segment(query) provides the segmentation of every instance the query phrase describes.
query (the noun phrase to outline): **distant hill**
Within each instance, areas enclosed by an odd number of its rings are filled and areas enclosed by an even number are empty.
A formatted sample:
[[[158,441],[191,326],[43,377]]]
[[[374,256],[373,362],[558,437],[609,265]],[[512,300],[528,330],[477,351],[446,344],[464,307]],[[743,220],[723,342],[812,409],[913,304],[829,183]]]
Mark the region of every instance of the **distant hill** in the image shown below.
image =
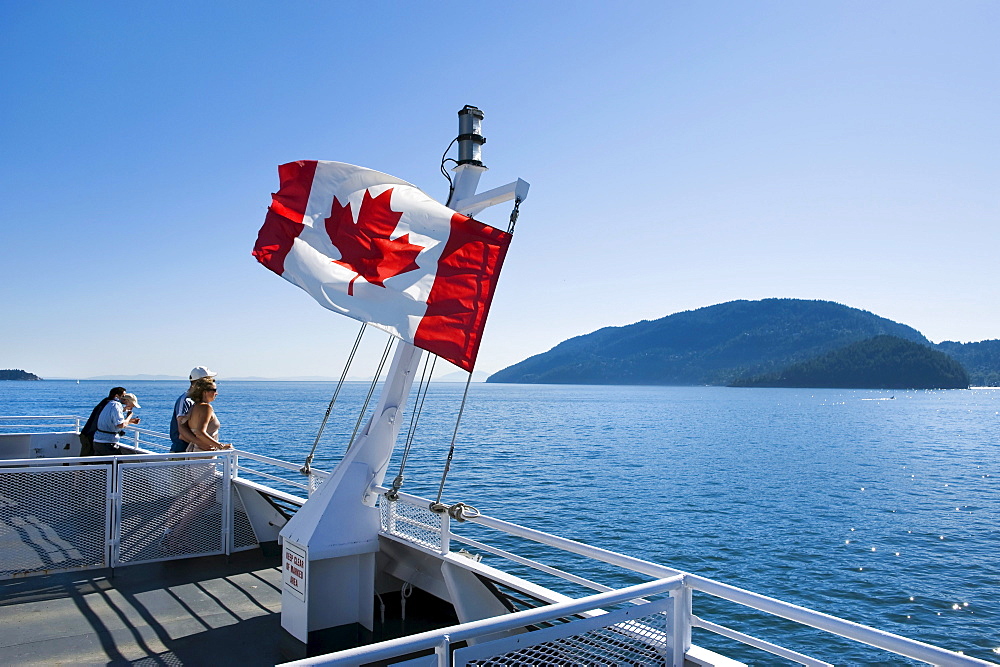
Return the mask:
[[[973,386],[1000,386],[1000,340],[987,340],[982,342],[961,343],[950,341],[945,341],[935,346],[939,350],[947,354],[963,365],[970,377],[970,381]]]
[[[6,369],[4,370],[0,370],[0,380],[38,381],[43,379],[31,373],[16,369]]]
[[[889,335],[928,346],[932,344],[915,329],[862,310],[827,301],[788,299],[765,299],[758,301],[739,300],[675,314],[653,321],[643,321],[621,327],[610,327],[564,341],[549,351],[529,358],[489,376],[487,382],[581,384],[727,385],[738,379],[773,373],[854,343],[881,335]]]
[[[871,339],[854,343],[811,360],[792,365],[779,372],[751,378],[737,379],[731,386],[748,387],[866,388],[871,389],[964,389],[969,387],[969,376],[960,363],[945,353],[918,343],[887,335],[881,335]]]

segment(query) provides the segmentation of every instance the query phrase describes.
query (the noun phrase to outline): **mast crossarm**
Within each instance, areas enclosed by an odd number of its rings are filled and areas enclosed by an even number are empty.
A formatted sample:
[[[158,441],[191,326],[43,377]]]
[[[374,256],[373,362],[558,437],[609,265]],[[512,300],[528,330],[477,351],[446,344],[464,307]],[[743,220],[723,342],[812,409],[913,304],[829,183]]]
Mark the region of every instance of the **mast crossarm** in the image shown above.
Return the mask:
[[[453,210],[468,216],[472,216],[489,207],[515,199],[522,201],[526,200],[530,184],[519,178],[517,181],[468,197],[457,202],[452,206]]]

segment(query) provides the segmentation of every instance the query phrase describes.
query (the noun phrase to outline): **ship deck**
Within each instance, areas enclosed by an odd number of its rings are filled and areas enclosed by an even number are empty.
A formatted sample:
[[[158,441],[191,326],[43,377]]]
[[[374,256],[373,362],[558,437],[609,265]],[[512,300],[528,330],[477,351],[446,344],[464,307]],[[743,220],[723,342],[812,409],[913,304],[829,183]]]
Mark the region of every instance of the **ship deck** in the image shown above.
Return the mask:
[[[279,653],[281,594],[280,556],[264,556],[259,549],[224,555],[115,568],[61,573],[0,581],[0,664],[37,665],[71,664],[150,665],[202,665],[217,664],[272,665],[283,661]]]

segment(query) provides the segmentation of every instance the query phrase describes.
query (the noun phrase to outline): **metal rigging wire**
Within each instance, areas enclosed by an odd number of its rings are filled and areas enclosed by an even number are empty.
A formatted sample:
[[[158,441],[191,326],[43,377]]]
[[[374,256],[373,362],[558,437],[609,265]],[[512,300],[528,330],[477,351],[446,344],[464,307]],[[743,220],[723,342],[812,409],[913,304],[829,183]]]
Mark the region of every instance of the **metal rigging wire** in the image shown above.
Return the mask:
[[[304,465],[300,470],[301,473],[306,475],[310,474],[312,461],[316,450],[335,403],[343,385],[347,374],[358,348],[366,328],[366,323],[362,323],[362,325],[344,368],[332,398],[327,409],[310,452],[305,461]]]
[[[438,356],[430,354],[425,358],[424,367],[418,388],[415,403],[415,409],[412,414],[408,433],[398,472],[389,491],[384,495],[390,500],[396,500],[404,479],[403,474],[408,457],[430,383]]]
[[[383,369],[393,344],[396,339],[390,335],[381,359],[371,384],[368,394],[362,407],[350,439],[348,445],[348,452],[353,443],[373,394],[380,378]]]
[[[457,418],[444,470],[442,476],[436,500],[430,507],[433,511],[447,511],[449,508],[441,503],[441,499],[445,483],[453,457],[458,430],[466,402],[469,388],[473,373],[469,371],[461,404]]]

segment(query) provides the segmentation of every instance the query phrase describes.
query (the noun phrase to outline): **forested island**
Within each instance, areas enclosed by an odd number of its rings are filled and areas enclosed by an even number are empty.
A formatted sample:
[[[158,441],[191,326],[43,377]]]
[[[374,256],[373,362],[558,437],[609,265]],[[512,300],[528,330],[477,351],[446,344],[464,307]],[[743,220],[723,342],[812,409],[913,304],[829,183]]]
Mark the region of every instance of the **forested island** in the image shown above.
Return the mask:
[[[943,352],[893,336],[882,335],[871,339],[854,343],[811,360],[792,365],[779,372],[750,378],[737,379],[729,386],[744,387],[866,388],[871,389],[965,389],[969,387],[969,377],[963,366]]]
[[[575,384],[685,385],[732,385],[776,377],[795,366],[815,362],[838,350],[843,356],[795,370],[797,374],[811,368],[813,387],[832,386],[832,376],[819,377],[820,372],[848,375],[851,367],[861,388],[900,387],[899,382],[918,388],[938,386],[1000,385],[1000,341],[934,344],[912,327],[851,307],[827,301],[791,299],[766,299],[758,301],[734,301],[619,327],[609,327],[567,340],[544,353],[533,356],[488,377],[487,382]],[[890,342],[880,341],[847,351],[846,347],[886,335],[918,346],[907,351],[897,348],[892,359],[883,357]],[[942,358],[922,351],[944,353],[968,373],[966,378],[931,362]],[[862,355],[872,355],[887,362],[862,372]]]
[[[31,373],[16,369],[7,369],[3,370],[0,370],[0,380],[16,380],[41,381],[41,378]]]
[[[970,376],[970,381],[973,386],[1000,386],[1000,340],[988,340],[979,342],[962,343],[950,341],[944,341],[934,347],[961,363]]]

